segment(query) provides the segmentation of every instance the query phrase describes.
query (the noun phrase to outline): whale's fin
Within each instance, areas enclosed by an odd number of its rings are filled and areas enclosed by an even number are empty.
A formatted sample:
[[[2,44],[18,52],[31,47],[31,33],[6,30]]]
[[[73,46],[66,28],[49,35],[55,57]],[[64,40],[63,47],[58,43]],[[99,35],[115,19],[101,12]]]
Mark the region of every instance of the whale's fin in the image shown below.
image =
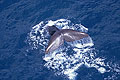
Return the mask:
[[[52,37],[51,35],[51,38],[49,42],[48,46],[46,50],[46,53],[52,52],[53,51],[58,48],[58,47],[64,43],[63,37],[62,36],[60,32],[61,31],[58,31],[54,33]]]
[[[73,42],[71,41],[79,40],[83,38],[88,37],[88,34],[81,32],[70,29],[62,29],[61,32],[63,35],[63,39],[68,42]]]
[[[81,32],[70,29],[63,29],[61,30],[60,30],[54,33],[51,38],[49,42],[48,46],[46,50],[46,53],[52,52],[53,51],[63,44],[64,42],[64,40],[70,42],[77,40],[79,40],[83,38],[88,37],[88,34]]]

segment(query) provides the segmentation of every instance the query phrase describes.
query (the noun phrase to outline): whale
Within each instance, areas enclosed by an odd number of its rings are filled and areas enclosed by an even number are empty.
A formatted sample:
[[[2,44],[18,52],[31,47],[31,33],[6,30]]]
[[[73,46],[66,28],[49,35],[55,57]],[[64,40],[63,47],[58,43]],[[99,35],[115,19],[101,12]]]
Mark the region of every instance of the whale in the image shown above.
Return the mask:
[[[90,36],[89,35],[83,32],[80,32],[76,30],[68,29],[59,29],[54,25],[50,26],[47,26],[47,30],[50,35],[51,36],[47,47],[45,51],[45,53],[49,53],[52,52],[58,48],[63,44],[64,44],[64,41],[69,42],[71,42],[82,39],[83,38]]]

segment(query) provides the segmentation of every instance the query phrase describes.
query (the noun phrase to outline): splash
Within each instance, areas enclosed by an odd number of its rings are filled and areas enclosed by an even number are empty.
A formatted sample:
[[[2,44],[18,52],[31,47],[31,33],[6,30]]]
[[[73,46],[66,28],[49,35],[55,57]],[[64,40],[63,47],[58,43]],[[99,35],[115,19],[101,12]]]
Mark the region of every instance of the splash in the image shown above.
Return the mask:
[[[58,19],[60,20],[52,21],[52,20],[44,22],[43,21],[36,25],[37,26],[32,27],[32,29],[28,36],[27,41],[31,47],[32,50],[36,49],[40,49],[40,53],[45,54],[45,56],[43,58],[46,62],[44,66],[48,68],[48,69],[52,69],[55,73],[57,75],[66,75],[69,79],[70,80],[75,80],[75,79],[78,74],[76,71],[83,65],[84,65],[89,68],[93,67],[97,70],[102,74],[106,72],[108,72],[110,71],[105,68],[109,66],[104,62],[106,60],[103,58],[97,57],[96,51],[94,47],[94,44],[90,36],[86,38],[84,38],[80,40],[72,42],[65,42],[65,44],[61,46],[56,50],[53,52],[49,54],[46,54],[44,53],[47,45],[50,38],[50,36],[46,30],[46,27],[49,26],[56,25],[57,28],[62,29],[69,29],[78,30],[78,31],[87,33],[89,29],[80,24],[73,24],[70,20],[64,19]],[[110,66],[109,67],[110,69]]]

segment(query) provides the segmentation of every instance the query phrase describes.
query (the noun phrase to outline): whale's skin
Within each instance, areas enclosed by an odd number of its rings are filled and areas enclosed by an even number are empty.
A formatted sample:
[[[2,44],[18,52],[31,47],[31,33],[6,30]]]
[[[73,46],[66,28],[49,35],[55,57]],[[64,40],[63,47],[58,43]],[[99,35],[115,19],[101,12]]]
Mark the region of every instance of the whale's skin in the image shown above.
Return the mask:
[[[88,34],[74,30],[70,29],[64,29],[58,30],[60,29],[54,28],[52,26],[51,32],[49,29],[49,33],[53,33],[49,35],[51,35],[51,36],[50,40],[48,44],[47,48],[45,52],[47,53],[51,52],[55,50],[65,42],[63,41],[71,42],[76,40],[80,40],[81,39],[90,36]]]

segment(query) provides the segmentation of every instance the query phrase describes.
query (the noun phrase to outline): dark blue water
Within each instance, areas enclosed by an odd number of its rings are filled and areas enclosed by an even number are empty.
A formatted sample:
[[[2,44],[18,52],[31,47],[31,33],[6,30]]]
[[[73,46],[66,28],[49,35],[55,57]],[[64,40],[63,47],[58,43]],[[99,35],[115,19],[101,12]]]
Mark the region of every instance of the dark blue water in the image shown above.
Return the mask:
[[[31,28],[37,24],[42,21],[53,20],[61,19],[62,18],[71,20],[73,24],[80,23],[82,24],[89,29],[88,33],[94,42],[94,47],[96,48],[98,55],[96,56],[100,57],[104,57],[106,58],[105,62],[108,63],[110,72],[107,72],[103,74],[99,73],[95,68],[88,68],[83,66],[77,70],[78,76],[77,74],[76,80],[120,80],[120,1],[118,0],[0,0],[0,80],[68,80],[68,78],[64,75],[55,76],[53,69],[50,70],[43,65],[46,63],[43,59],[44,54],[40,53],[41,49],[38,49],[32,50],[26,41],[28,34],[31,30]],[[31,50],[27,51],[29,49]]]

